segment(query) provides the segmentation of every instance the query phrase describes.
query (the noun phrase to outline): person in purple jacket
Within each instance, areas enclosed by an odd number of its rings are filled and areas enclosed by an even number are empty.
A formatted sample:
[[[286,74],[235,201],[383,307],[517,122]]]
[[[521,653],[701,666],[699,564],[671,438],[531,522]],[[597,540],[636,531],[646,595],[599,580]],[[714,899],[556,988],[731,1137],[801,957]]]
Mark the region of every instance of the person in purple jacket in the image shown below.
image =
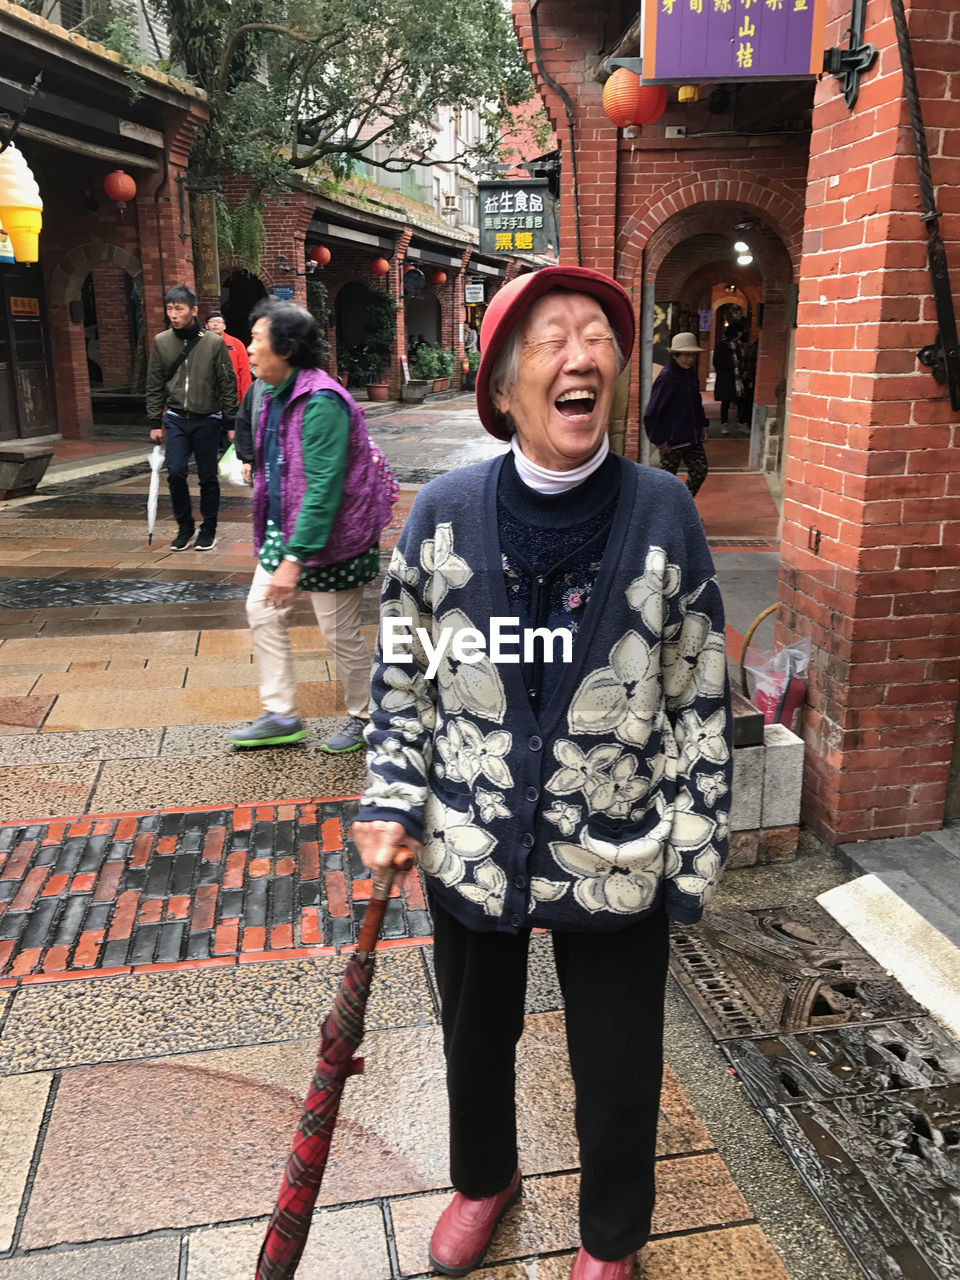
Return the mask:
[[[362,411],[342,386],[321,369],[320,329],[313,315],[294,303],[266,300],[252,312],[251,370],[267,389],[254,433],[253,533],[258,562],[245,607],[259,669],[262,716],[228,736],[235,747],[246,748],[286,745],[301,741],[307,733],[296,709],[296,683],[287,626],[297,590],[308,591],[319,628],[333,651],[348,717],[344,725],[320,745],[323,752],[341,754],[362,749],[369,712],[371,656],[359,627],[363,586],[379,574],[379,536],[390,517],[390,499],[376,469]]]
[[[670,358],[654,383],[644,415],[646,433],[652,445],[659,450],[661,468],[675,475],[683,464],[687,474],[686,484],[691,494],[695,496],[708,475],[709,466],[704,446],[708,433],[708,425],[700,393],[696,367],[698,355],[702,349],[693,333],[681,333],[674,336],[669,349]]]

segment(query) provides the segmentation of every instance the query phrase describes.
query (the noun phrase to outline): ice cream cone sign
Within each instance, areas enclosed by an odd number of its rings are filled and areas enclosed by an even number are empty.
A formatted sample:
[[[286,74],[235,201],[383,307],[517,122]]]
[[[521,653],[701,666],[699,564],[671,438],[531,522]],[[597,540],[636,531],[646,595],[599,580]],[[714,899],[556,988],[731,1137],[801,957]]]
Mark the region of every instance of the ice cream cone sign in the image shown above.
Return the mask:
[[[36,262],[38,258],[38,238],[42,223],[42,203],[38,185],[24,157],[13,144],[0,153],[0,224],[9,239],[17,262]]]

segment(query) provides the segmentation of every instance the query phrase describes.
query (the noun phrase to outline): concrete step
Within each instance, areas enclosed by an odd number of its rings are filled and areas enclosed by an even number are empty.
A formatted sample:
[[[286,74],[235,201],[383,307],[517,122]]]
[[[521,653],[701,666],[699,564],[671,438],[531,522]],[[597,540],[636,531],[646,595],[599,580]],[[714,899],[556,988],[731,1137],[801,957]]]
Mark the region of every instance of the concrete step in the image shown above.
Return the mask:
[[[955,833],[945,832],[843,845],[838,852],[853,868],[865,874],[874,874],[956,945],[960,945],[960,841]]]
[[[950,830],[926,835],[844,845],[838,851],[862,875],[821,895],[817,901],[890,973],[955,1036],[960,1036],[960,864],[960,832]]]

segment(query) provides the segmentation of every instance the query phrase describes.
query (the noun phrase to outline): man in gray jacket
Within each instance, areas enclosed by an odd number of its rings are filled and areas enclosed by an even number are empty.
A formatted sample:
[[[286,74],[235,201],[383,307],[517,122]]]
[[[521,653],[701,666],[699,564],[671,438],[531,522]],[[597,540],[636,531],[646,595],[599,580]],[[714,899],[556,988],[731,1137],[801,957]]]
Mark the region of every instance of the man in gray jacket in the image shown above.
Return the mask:
[[[195,551],[211,550],[215,545],[220,495],[218,472],[218,447],[221,429],[225,426],[231,439],[238,408],[236,379],[227,347],[219,336],[201,328],[197,319],[197,298],[186,286],[174,286],[165,294],[166,312],[171,327],[154,338],[147,374],[146,403],[151,439],[158,444],[166,437],[165,459],[172,506],[179,530],[171,545],[176,552],[187,548],[193,539],[195,527],[187,478],[190,455],[195,458],[200,490],[201,527],[194,544]]]

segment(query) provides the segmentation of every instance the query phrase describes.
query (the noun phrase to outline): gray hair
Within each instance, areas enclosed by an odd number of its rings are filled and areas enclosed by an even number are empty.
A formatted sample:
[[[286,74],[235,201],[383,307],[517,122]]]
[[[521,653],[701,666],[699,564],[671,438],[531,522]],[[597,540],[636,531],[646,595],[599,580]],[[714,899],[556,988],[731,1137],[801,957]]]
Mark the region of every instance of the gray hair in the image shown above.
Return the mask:
[[[509,391],[515,384],[518,376],[520,352],[522,348],[522,320],[513,329],[499,351],[490,372],[488,380],[489,394],[497,415],[511,431],[515,429],[509,418],[496,408],[495,398],[499,393]],[[626,362],[615,331],[606,316],[616,357],[618,376],[622,371]]]

